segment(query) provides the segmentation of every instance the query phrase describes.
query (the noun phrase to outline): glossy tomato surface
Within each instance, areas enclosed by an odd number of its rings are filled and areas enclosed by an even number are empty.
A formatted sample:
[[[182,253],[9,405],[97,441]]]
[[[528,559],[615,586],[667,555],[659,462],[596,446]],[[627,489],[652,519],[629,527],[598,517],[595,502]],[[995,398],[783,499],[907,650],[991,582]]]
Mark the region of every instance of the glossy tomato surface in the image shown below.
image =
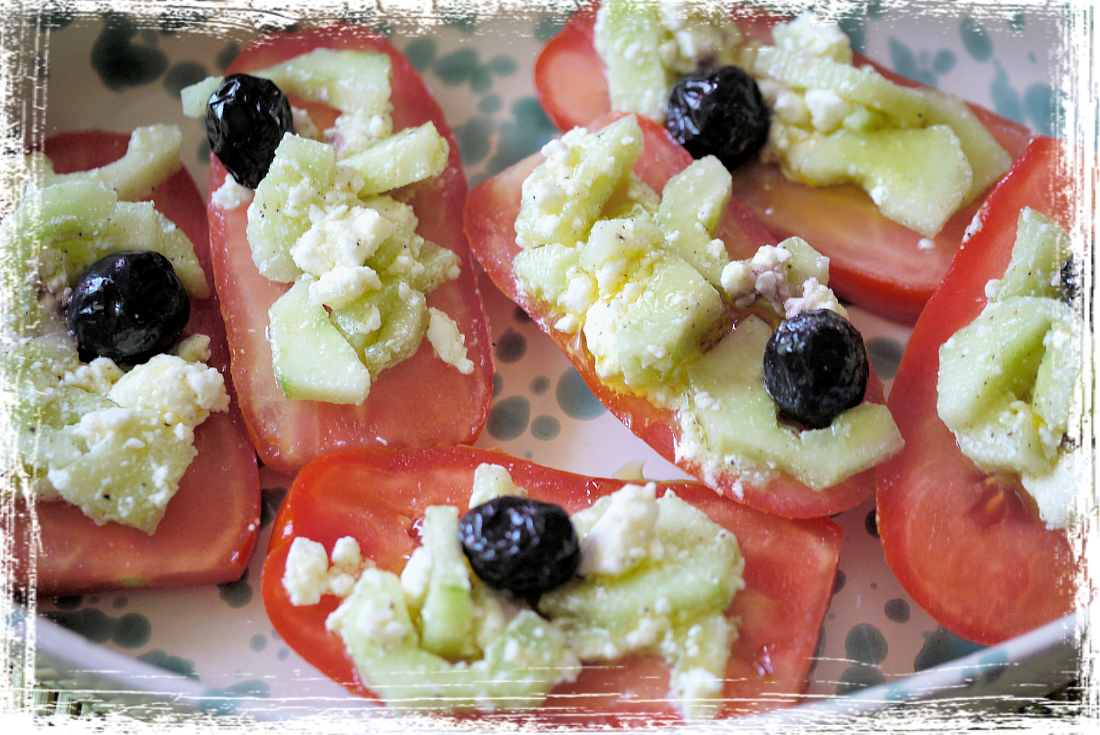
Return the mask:
[[[26,582],[35,571],[38,594],[67,594],[109,588],[173,586],[223,583],[240,579],[253,548],[259,527],[260,495],[257,461],[235,401],[228,413],[214,413],[195,430],[195,442],[198,454],[185,473],[161,523],[152,535],[113,522],[100,526],[68,503],[37,503],[35,513],[40,530],[36,555],[30,558],[31,537],[34,532],[28,507],[17,504],[15,538],[19,541],[14,565],[16,578]],[[153,199],[155,206],[187,234],[210,283],[212,279],[205,207],[201,194],[183,168],[155,188]],[[125,154],[129,136],[102,132],[77,132],[58,135],[46,141],[44,149],[59,174],[106,165]],[[221,371],[232,396],[228,365],[228,347],[216,297],[191,301],[190,319],[184,334],[202,333],[211,337],[211,364]]]
[[[421,236],[458,254],[462,265],[460,278],[443,284],[427,296],[428,305],[442,310],[457,323],[475,369],[466,376],[438,358],[426,339],[412,358],[380,373],[364,404],[353,406],[287,399],[274,378],[267,332],[269,307],[290,287],[262,277],[253,263],[246,235],[246,205],[228,211],[212,202],[208,205],[215,276],[232,352],[232,371],[252,438],[263,462],[278,472],[293,473],[312,458],[333,449],[361,446],[411,447],[470,442],[476,438],[485,421],[491,397],[492,364],[490,339],[470,253],[460,224],[467,191],[457,143],[438,105],[414,68],[387,40],[362,27],[343,24],[263,37],[243,50],[226,73],[244,72],[265,68],[317,48],[351,49],[386,53],[392,58],[392,98],[394,131],[432,121],[451,146],[448,167],[438,178],[407,187],[397,195],[415,208]],[[307,109],[322,130],[336,117],[333,109],[291,101]],[[211,193],[221,186],[227,174],[220,161],[211,156]]]
[[[544,158],[535,154],[476,187],[469,196],[465,218],[466,233],[476,257],[497,286],[524,309],[574,364],[595,396],[633,432],[666,458],[693,476],[701,477],[704,471],[692,462],[677,458],[676,447],[682,433],[673,410],[656,405],[645,398],[620,390],[597,375],[592,357],[578,335],[566,335],[552,327],[559,315],[518,285],[511,263],[519,250],[515,242],[514,224],[519,211],[522,182]],[[783,474],[764,487],[753,486],[728,471],[715,479],[715,489],[752,507],[788,517],[814,517],[827,515],[853,507],[874,494],[874,470],[868,470],[818,492]],[[659,126],[646,118],[638,118],[645,137],[645,148],[634,169],[649,186],[660,192],[671,177],[691,164],[693,158]],[[729,204],[716,233],[725,243],[732,259],[749,259],[760,246],[777,242],[750,212],[733,199]],[[872,372],[866,399],[882,403],[882,383]],[[618,116],[612,115],[593,124],[597,128]]]
[[[281,638],[321,671],[358,694],[371,695],[359,681],[340,638],[325,629],[324,621],[340,600],[329,595],[313,606],[292,607],[281,581],[292,538],[303,537],[322,543],[330,554],[336,539],[351,535],[380,568],[398,573],[419,543],[419,523],[427,506],[445,504],[467,508],[474,471],[482,462],[503,465],[517,485],[527,489],[529,497],[558,504],[572,514],[620,488],[624,481],[592,478],[547,468],[492,450],[456,447],[419,450],[352,450],[327,455],[301,470],[276,519],[263,572],[263,599],[269,616]],[[722,499],[701,484],[659,483],[659,494],[671,490],[736,535],[745,560],[745,589],[738,592],[726,614],[739,619],[739,633],[727,669],[722,717],[761,711],[796,702],[805,687],[823,618],[831,600],[842,532],[830,519],[791,520],[760,513]],[[651,725],[674,722],[679,719],[668,699],[668,668],[658,657],[637,655],[602,666],[588,666],[574,684],[560,685],[533,717],[544,724]]]
[[[960,209],[929,244],[921,235],[882,216],[868,195],[855,185],[816,187],[787,180],[776,166],[755,161],[734,171],[734,194],[780,239],[797,234],[830,259],[831,286],[840,296],[888,318],[913,323],[943,275],[983,197]],[[546,44],[535,65],[535,83],[539,99],[550,120],[562,131],[586,124],[610,111],[610,104],[603,64],[594,47],[594,24],[598,4],[591,4],[575,14],[559,34]],[[1034,134],[1024,127],[971,104],[971,109],[1015,160]],[[771,26],[788,19],[739,5],[730,11],[747,37],[771,44]],[[855,64],[870,63],[891,80],[907,86],[921,86],[855,54]]]
[[[1002,276],[1011,257],[1020,210],[1027,205],[1071,229],[1073,186],[1060,170],[1063,148],[1051,138],[1038,138],[990,196],[982,210],[980,230],[961,247],[944,280],[915,327],[895,379],[888,404],[906,442],[902,453],[879,467],[877,498],[878,528],[888,563],[910,596],[946,628],[964,638],[989,645],[1014,637],[1074,610],[1079,572],[1070,533],[1047,529],[1016,477],[984,472],[963,455],[936,411],[940,344],[979,315],[986,304],[985,284]]]

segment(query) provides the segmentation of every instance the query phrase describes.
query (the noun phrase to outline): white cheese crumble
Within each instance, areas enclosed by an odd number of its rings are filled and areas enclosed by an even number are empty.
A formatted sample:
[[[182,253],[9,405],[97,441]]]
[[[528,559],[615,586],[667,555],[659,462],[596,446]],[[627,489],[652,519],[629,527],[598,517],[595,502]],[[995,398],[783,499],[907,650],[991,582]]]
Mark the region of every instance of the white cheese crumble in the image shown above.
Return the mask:
[[[434,307],[429,307],[429,322],[427,330],[427,337],[437,356],[446,363],[453,366],[461,373],[465,375],[471,374],[475,367],[473,362],[468,358],[465,343],[465,336],[460,331],[456,323],[444,312]]]
[[[317,604],[323,595],[348,596],[357,580],[365,571],[373,568],[373,561],[363,559],[358,543],[353,537],[342,537],[334,544],[331,560],[322,544],[304,537],[296,537],[292,542],[286,560],[282,583],[293,606],[304,606]]]
[[[212,193],[210,199],[213,204],[228,211],[250,202],[254,195],[254,191],[240,184],[231,175],[226,177],[224,183]]]
[[[475,470],[468,507],[473,508],[497,497],[508,496],[527,497],[526,489],[515,485],[507,469],[500,465],[482,463]]]
[[[318,277],[337,267],[354,267],[363,266],[365,262],[394,231],[394,226],[376,210],[370,207],[338,205],[330,210],[314,206],[310,211],[311,227],[291,246],[290,253],[295,264],[304,271]]]
[[[190,362],[170,354],[159,354],[134,367],[114,384],[107,395],[110,400],[125,408],[140,408],[159,411],[167,424],[183,423],[193,428],[204,421],[210,413],[228,411],[229,397],[224,385],[224,378],[217,369],[200,363]]]
[[[587,534],[580,540],[581,558],[578,574],[585,576],[592,574],[620,574],[648,558],[660,558],[664,552],[654,534],[659,510],[656,500],[656,484],[651,482],[643,486],[628,484],[610,496],[611,501]]]

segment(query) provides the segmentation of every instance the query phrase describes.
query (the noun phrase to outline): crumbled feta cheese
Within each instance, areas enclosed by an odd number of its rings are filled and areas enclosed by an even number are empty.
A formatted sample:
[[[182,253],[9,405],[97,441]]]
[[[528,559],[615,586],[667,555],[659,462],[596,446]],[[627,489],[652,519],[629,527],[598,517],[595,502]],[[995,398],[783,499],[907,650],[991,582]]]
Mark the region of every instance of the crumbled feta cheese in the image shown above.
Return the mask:
[[[656,483],[648,483],[644,486],[628,484],[610,496],[610,503],[588,533],[580,540],[581,558],[578,574],[583,576],[591,574],[619,574],[634,566],[651,555],[660,555],[659,543],[654,541],[654,530],[659,510],[655,497]]]
[[[508,496],[527,497],[527,490],[514,484],[508,471],[503,466],[486,463],[482,463],[475,470],[469,502],[469,507],[473,508],[497,497]]]
[[[317,604],[328,589],[328,556],[322,544],[303,537],[298,537],[293,540],[287,556],[282,583],[289,596],[292,605],[299,606]]]
[[[321,140],[322,134],[320,130],[314,122],[307,110],[292,106],[291,109],[294,131],[297,135],[314,140]]]
[[[382,283],[377,273],[371,268],[365,265],[355,266],[340,265],[320,275],[309,287],[310,297],[322,303],[336,309],[350,305],[368,291],[382,289]]]
[[[430,316],[427,331],[427,337],[437,356],[446,363],[453,366],[461,373],[467,375],[471,374],[474,369],[474,364],[467,356],[465,337],[460,331],[456,323],[445,313],[434,307],[429,307]]]
[[[782,50],[817,57],[830,59],[839,63],[852,64],[852,52],[850,40],[837,23],[831,22],[824,22],[811,13],[802,13],[790,22],[778,24],[774,27],[772,32],[775,45]]]
[[[211,194],[210,200],[213,204],[226,210],[232,210],[250,201],[254,195],[254,191],[236,182],[233,176],[227,176],[223,184]]]
[[[826,90],[810,89],[804,94],[805,106],[809,113],[811,124],[816,131],[824,133],[831,132],[839,127],[844,118],[850,113],[852,108],[850,103],[842,98],[834,90]]]
[[[332,209],[313,208],[310,213],[311,227],[291,246],[290,253],[295,264],[304,271],[318,277],[338,266],[356,267],[362,265],[394,231],[393,224],[372,207],[339,205]]]
[[[173,355],[160,354],[137,366],[117,380],[107,394],[109,399],[123,407],[155,410],[163,414],[164,421],[169,424],[181,422],[193,427],[201,423],[212,412],[228,411],[229,399],[221,373],[216,369],[200,363],[189,362]]]

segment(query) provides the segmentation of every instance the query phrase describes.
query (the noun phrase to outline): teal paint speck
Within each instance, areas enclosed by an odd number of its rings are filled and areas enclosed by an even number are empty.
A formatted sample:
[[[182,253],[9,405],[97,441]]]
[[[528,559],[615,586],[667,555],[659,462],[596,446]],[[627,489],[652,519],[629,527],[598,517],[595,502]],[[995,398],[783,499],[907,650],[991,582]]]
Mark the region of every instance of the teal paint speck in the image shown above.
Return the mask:
[[[73,0],[44,0],[31,9],[31,15],[27,20],[30,24],[32,29],[45,33],[52,31],[60,31],[71,23],[76,20],[79,9]]]
[[[845,650],[847,658],[860,663],[869,664],[880,664],[887,656],[889,647],[886,638],[876,626],[868,623],[862,623],[852,627],[845,639]]]
[[[957,58],[953,51],[943,49],[936,53],[933,62],[932,68],[935,73],[941,75],[950,72],[955,66],[957,62]]]
[[[1066,27],[1083,47],[1092,43],[1092,37],[1097,31],[1097,25],[1100,21],[1100,3],[1095,0],[1057,0],[1058,12],[1062,14],[1062,20],[1066,22]]]
[[[877,374],[884,379],[892,379],[896,374],[905,346],[895,338],[878,336],[867,340],[866,345],[868,356]]]
[[[425,71],[429,67],[436,57],[437,51],[437,46],[435,41],[430,38],[421,38],[410,43],[405,49],[404,54],[417,70],[421,72]]]
[[[281,661],[285,661],[290,657],[290,653],[289,649],[283,648],[278,651],[276,655],[277,660]]]
[[[473,68],[470,78],[470,88],[475,93],[482,93],[488,91],[492,86],[492,73],[488,67],[479,65]]]
[[[878,668],[871,666],[852,666],[842,672],[836,690],[838,697],[885,683],[885,677]]]
[[[250,638],[249,645],[250,649],[255,652],[259,652],[265,650],[268,645],[268,637],[262,634],[255,634]]]
[[[1036,131],[1043,135],[1054,136],[1058,120],[1062,115],[1055,91],[1049,84],[1038,83],[1029,87],[1024,93],[1023,102],[1029,118]]]
[[[147,644],[151,637],[151,623],[146,616],[136,613],[129,613],[119,618],[114,632],[111,638],[112,642],[122,648],[133,649],[139,648]]]
[[[31,57],[31,69],[35,76],[45,81],[50,81],[50,62],[46,61],[46,57],[36,51]]]
[[[602,415],[606,409],[594,396],[575,368],[570,368],[560,378],[556,386],[555,395],[557,401],[563,412],[571,418],[579,420],[589,420],[594,419]]]
[[[433,64],[432,69],[437,77],[447,86],[458,86],[471,78],[477,66],[477,52],[471,49],[461,49],[448,55],[441,57]]]
[[[556,36],[564,26],[569,17],[566,13],[556,13],[550,16],[539,18],[535,25],[533,33],[535,39],[541,42],[545,42]]]
[[[913,695],[909,691],[897,684],[887,690],[887,705],[896,720],[904,720],[906,714],[913,709]]]
[[[503,377],[498,373],[493,374],[492,389],[492,397],[496,398],[500,393],[503,388]]]
[[[882,0],[868,0],[866,10],[868,18],[879,19],[886,17],[889,11],[887,3]]]
[[[217,717],[231,717],[241,704],[241,697],[236,695],[209,689],[203,693],[199,701],[199,710],[204,714]]]
[[[559,435],[561,428],[560,422],[555,417],[548,415],[542,415],[535,418],[531,425],[531,433],[536,439],[543,440],[551,440],[555,438]]]
[[[493,58],[488,63],[488,67],[491,72],[498,76],[509,76],[513,74],[517,71],[518,66],[515,60],[511,57],[502,55]]]
[[[491,94],[481,98],[478,104],[478,110],[487,114],[491,114],[501,109],[503,102],[500,96],[495,94]]]
[[[854,15],[846,15],[838,19],[838,24],[840,28],[849,38],[852,49],[858,52],[863,52],[865,48],[866,36],[866,27],[865,18]]]
[[[1088,96],[1077,99],[1077,136],[1082,145],[1086,145],[1093,149],[1100,150],[1100,98]]]
[[[218,585],[220,598],[232,608],[240,608],[246,606],[251,600],[253,596],[253,590],[252,585],[247,582],[249,574],[247,568],[242,577],[237,581]]]
[[[481,162],[489,153],[491,149],[491,139],[493,124],[491,118],[484,116],[474,116],[464,124],[456,126],[453,129],[464,166],[473,166]]]
[[[112,606],[115,610],[124,608],[128,603],[128,599],[124,596],[117,596],[112,602]]]
[[[905,623],[909,622],[911,614],[909,602],[902,598],[890,599],[885,605],[884,612],[888,620],[897,623]]]
[[[161,16],[158,23],[161,33],[168,35],[203,24],[209,17],[209,13],[196,8],[174,7],[166,10]]]
[[[960,33],[964,46],[971,57],[980,62],[989,61],[993,55],[993,44],[990,36],[982,24],[973,18],[968,16],[961,21],[960,28]]]
[[[150,83],[162,75],[168,66],[167,56],[160,50],[152,47],[133,43],[133,39],[139,32],[133,21],[122,13],[109,12],[104,14],[104,27],[92,46],[90,63],[106,88],[116,91]]]
[[[339,2],[332,5],[332,17],[347,23],[354,23],[357,25],[365,25],[368,20],[371,20],[378,11],[371,3],[360,4],[355,4],[348,2]]]
[[[924,633],[925,642],[914,660],[914,671],[919,672],[959,658],[983,649],[981,645],[967,641],[940,627],[929,633]]]
[[[474,5],[473,0],[447,0],[447,12],[443,12],[443,25],[449,25],[465,33],[474,33],[477,29],[477,9]]]
[[[511,108],[515,119],[503,123],[500,127],[497,151],[488,164],[486,174],[492,176],[531,154],[539,151],[557,132],[535,97],[526,97],[516,101]]]
[[[250,679],[247,681],[240,681],[225,690],[234,694],[242,694],[245,696],[254,696],[254,698],[264,700],[271,699],[272,693],[271,684],[257,679]]]
[[[275,487],[271,488],[264,488],[262,492],[260,526],[262,529],[269,525],[275,518],[287,494],[288,489],[284,487]]]
[[[540,376],[533,379],[530,384],[530,391],[536,395],[543,395],[549,390],[550,382],[548,378],[544,376]]]
[[[877,514],[876,510],[870,510],[865,517],[865,529],[869,535],[877,539],[879,538],[879,532],[877,526]]]
[[[503,363],[508,364],[518,362],[526,354],[527,348],[527,339],[521,334],[509,328],[496,342],[494,353],[497,360]]]
[[[61,596],[52,598],[52,601],[55,606],[61,610],[74,610],[80,607],[83,602],[83,596],[76,595],[72,596]]]
[[[56,611],[44,613],[44,617],[97,643],[104,643],[111,639],[115,629],[115,620],[104,613],[94,608],[86,608],[78,611]]]
[[[235,43],[230,43],[215,56],[215,63],[220,70],[225,70],[239,54],[241,48]]]
[[[995,62],[995,76],[991,86],[991,96],[994,106],[994,111],[998,114],[1021,124],[1026,124],[1025,112],[1019,95],[1014,88],[1005,70],[999,62]]]
[[[836,594],[842,590],[846,583],[846,575],[844,571],[838,569],[835,580],[832,594]]]
[[[208,75],[204,66],[194,62],[180,62],[169,69],[163,81],[164,87],[172,96],[179,98],[182,89],[205,79]]]
[[[1020,9],[1009,18],[1009,26],[1015,33],[1021,33],[1026,29],[1027,19],[1026,11],[1024,9]]]
[[[926,69],[926,64],[920,63],[909,47],[892,36],[889,41],[889,50],[894,71],[903,76],[917,80],[929,86],[935,86],[937,81],[935,75]]]
[[[17,154],[23,145],[23,133],[17,128],[8,128],[0,137],[0,155],[6,158]]]
[[[160,649],[153,649],[136,657],[139,660],[195,680],[199,679],[193,661],[177,656],[168,654]]]
[[[513,317],[516,322],[520,324],[528,324],[533,322],[530,316],[522,308],[517,306],[513,311]]]
[[[514,396],[500,400],[493,404],[489,412],[486,425],[486,429],[493,438],[504,441],[511,440],[519,437],[527,428],[530,416],[530,403],[527,398],[520,396]]]

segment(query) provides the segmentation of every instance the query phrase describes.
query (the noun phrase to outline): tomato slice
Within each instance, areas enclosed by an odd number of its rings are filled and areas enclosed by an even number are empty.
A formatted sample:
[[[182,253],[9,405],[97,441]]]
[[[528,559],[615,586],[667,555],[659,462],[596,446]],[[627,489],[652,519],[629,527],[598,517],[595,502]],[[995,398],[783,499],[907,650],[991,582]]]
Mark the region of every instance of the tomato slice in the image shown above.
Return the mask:
[[[921,246],[921,235],[884,217],[864,191],[853,185],[815,187],[787,180],[776,166],[758,162],[745,165],[734,172],[734,193],[779,239],[798,234],[831,260],[831,287],[842,297],[886,317],[912,324],[942,277],[967,227],[978,209],[982,196],[956,213],[934,239],[934,247]],[[546,43],[535,64],[535,84],[539,99],[550,120],[562,131],[587,123],[607,113],[610,105],[602,61],[594,48],[594,25],[598,3],[594,3],[577,12],[558,35]],[[1034,134],[1029,129],[974,105],[969,106],[1015,160],[1023,151]],[[771,26],[788,19],[739,5],[731,12],[747,37],[771,44]],[[855,65],[869,64],[898,84],[915,87],[920,83],[899,76],[856,53]]]
[[[593,360],[576,335],[566,335],[552,327],[559,314],[549,313],[546,305],[518,285],[511,265],[517,253],[514,224],[520,207],[522,182],[543,159],[541,155],[533,155],[479,185],[470,193],[465,214],[465,231],[478,260],[500,290],[521,306],[570,359],[592,392],[616,417],[660,454],[696,478],[704,474],[700,467],[688,460],[678,458],[675,449],[682,433],[673,410],[655,405],[643,397],[623,393],[598,377]],[[818,492],[783,474],[764,487],[751,486],[730,473],[719,475],[714,489],[752,507],[788,517],[807,518],[832,514],[856,506],[874,493],[874,471],[868,470]],[[660,192],[671,177],[691,164],[692,158],[661,126],[643,117],[637,118],[645,136],[645,148],[634,169],[648,185]],[[716,233],[725,243],[732,259],[749,259],[760,246],[777,242],[746,208],[732,198]],[[883,403],[882,383],[873,373],[867,389],[867,400]],[[613,114],[592,124],[599,128],[622,114]]]
[[[624,481],[586,477],[548,468],[492,450],[454,447],[417,450],[352,450],[330,454],[307,465],[297,477],[276,520],[263,570],[262,593],[267,612],[280,637],[322,672],[360,695],[373,696],[360,682],[338,636],[325,630],[324,620],[338,605],[337,597],[324,597],[319,605],[293,607],[281,582],[292,538],[300,535],[322,543],[330,553],[337,538],[350,535],[360,543],[364,557],[372,558],[381,569],[399,572],[417,545],[419,521],[427,506],[445,504],[467,507],[475,467],[483,463],[501,464],[532,498],[557,503],[572,513],[619,489]],[[739,633],[727,670],[723,716],[760,711],[797,702],[806,682],[823,618],[831,599],[842,532],[830,519],[791,520],[761,513],[722,499],[701,484],[661,482],[659,494],[671,490],[736,535],[745,559],[745,589],[737,594],[727,614],[740,618]],[[575,683],[556,688],[537,717],[556,724],[659,724],[679,719],[668,698],[668,668],[658,657],[637,655],[603,667],[587,667]]]
[[[467,192],[458,146],[441,110],[412,65],[387,41],[364,27],[341,24],[264,37],[243,50],[226,73],[263,69],[319,47],[383,52],[391,56],[393,70],[392,95],[394,130],[432,121],[450,145],[449,166],[439,178],[406,188],[400,197],[413,206],[420,222],[418,233],[460,255],[462,274],[428,294],[427,305],[441,309],[457,323],[476,369],[466,376],[436,357],[426,339],[412,358],[379,374],[364,404],[352,406],[286,399],[274,378],[267,332],[269,308],[290,286],[265,279],[254,265],[245,232],[246,206],[227,211],[211,202],[208,207],[216,283],[232,351],[232,371],[246,421],[262,462],[279,472],[293,473],[314,457],[332,449],[366,446],[408,447],[471,442],[477,437],[486,419],[492,392],[491,343],[471,256],[461,228],[461,215]],[[221,163],[211,155],[211,192],[221,186],[227,174]],[[322,116],[326,110],[311,105],[310,112]]]
[[[14,576],[24,584],[33,579],[39,594],[69,594],[100,589],[224,583],[241,578],[254,546],[259,529],[260,493],[257,460],[234,400],[228,413],[214,413],[195,430],[197,455],[184,475],[161,523],[152,535],[113,522],[100,526],[74,506],[66,503],[38,503],[35,508],[39,530],[36,541],[29,509],[20,501],[16,502]],[[152,198],[155,206],[187,234],[210,282],[212,278],[204,200],[187,171],[182,169],[156,187]],[[46,141],[44,150],[60,174],[106,165],[122,156],[127,148],[129,136],[103,132],[77,132],[58,135]],[[216,296],[203,300],[191,299],[191,316],[184,335],[198,332],[211,337],[211,365],[221,370],[232,395],[228,366],[228,348]]]
[[[981,212],[981,229],[961,247],[943,282],[916,325],[892,387],[889,406],[906,442],[902,452],[879,467],[877,498],[878,528],[888,563],[911,597],[948,630],[975,642],[994,645],[1073,611],[1079,570],[1070,532],[1046,529],[1016,478],[985,473],[961,453],[951,432],[940,419],[936,410],[939,345],[977,316],[986,304],[985,283],[1002,276],[1012,254],[1019,211],[1027,205],[1069,227],[1073,224],[1070,198],[1074,187],[1062,171],[1065,150],[1053,139],[1038,137],[989,197]]]

